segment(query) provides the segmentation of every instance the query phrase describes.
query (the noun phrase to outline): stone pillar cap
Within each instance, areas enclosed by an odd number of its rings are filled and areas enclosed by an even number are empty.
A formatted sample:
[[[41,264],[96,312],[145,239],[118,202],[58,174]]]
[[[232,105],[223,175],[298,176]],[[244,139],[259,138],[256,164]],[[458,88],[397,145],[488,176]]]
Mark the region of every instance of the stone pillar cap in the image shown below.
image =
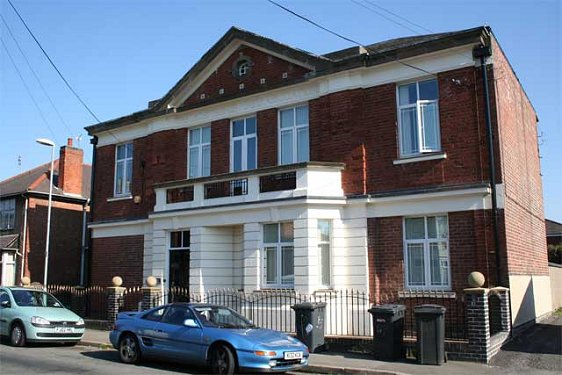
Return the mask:
[[[500,286],[498,286],[490,288],[490,290],[499,291],[509,291],[509,288],[504,287]]]

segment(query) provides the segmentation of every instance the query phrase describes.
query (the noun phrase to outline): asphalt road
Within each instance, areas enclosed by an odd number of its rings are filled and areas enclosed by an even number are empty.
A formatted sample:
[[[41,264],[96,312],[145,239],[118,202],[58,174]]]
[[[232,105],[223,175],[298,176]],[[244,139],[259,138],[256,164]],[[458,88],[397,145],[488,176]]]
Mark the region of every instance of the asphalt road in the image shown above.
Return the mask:
[[[506,345],[502,349],[491,361],[491,365],[507,369],[511,373],[517,374],[522,373],[538,373],[542,370],[557,372],[562,373],[562,316],[553,316],[546,320],[535,325]]]
[[[147,362],[140,365],[127,365],[120,362],[117,351],[113,350],[102,350],[94,348],[78,346],[74,347],[68,347],[45,345],[20,348],[14,348],[3,342],[0,346],[0,374],[5,375],[42,374],[98,374],[102,375],[151,374],[203,374],[208,372],[203,368],[191,368],[185,365],[162,362]]]

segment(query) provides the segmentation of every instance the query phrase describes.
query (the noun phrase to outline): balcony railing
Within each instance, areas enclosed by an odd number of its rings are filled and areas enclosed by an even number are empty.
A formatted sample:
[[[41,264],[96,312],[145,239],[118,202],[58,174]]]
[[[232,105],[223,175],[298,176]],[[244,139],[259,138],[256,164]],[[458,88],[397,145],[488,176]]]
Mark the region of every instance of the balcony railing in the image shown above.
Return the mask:
[[[341,186],[341,171],[345,166],[340,163],[331,163],[310,162],[279,166],[207,177],[162,183],[154,185],[156,196],[155,212],[183,209],[190,209],[228,204],[245,203],[300,197],[312,197],[343,198],[344,196]]]

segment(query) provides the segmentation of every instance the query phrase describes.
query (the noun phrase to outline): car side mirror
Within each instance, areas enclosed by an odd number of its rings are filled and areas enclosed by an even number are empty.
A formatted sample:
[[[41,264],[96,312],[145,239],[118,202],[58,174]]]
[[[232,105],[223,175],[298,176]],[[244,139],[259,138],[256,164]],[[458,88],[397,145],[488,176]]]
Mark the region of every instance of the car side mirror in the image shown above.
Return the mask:
[[[199,326],[195,320],[193,319],[186,319],[184,322],[184,326],[192,328],[198,328]]]
[[[11,307],[11,305],[10,301],[2,301],[0,304],[1,307],[3,308],[7,308]]]

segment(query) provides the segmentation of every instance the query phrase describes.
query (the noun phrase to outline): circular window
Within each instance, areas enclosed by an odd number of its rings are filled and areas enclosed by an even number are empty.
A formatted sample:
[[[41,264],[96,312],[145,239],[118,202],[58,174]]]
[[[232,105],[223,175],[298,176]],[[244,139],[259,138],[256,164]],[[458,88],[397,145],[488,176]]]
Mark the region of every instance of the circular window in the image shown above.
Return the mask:
[[[250,74],[253,64],[251,60],[246,56],[240,56],[234,63],[232,67],[232,72],[233,76],[240,79],[244,78]]]
[[[238,66],[238,76],[243,77],[241,76],[245,76],[248,73],[250,68],[249,63],[248,61],[242,61]]]

